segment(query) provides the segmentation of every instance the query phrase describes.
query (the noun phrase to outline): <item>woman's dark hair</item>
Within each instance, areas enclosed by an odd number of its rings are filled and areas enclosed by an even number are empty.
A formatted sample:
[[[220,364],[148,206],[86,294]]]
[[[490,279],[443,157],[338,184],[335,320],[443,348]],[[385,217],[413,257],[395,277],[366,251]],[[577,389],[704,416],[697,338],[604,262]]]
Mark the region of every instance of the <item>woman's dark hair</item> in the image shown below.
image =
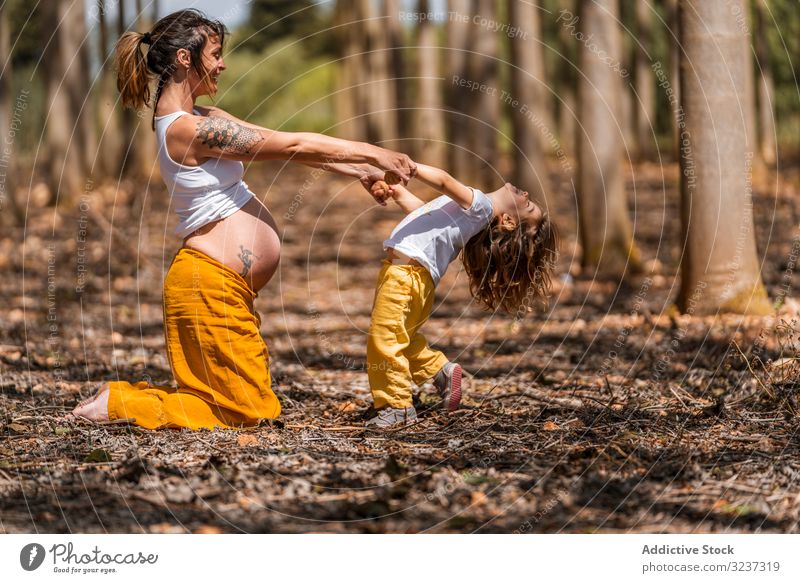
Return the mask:
[[[504,228],[496,217],[490,225],[469,240],[462,251],[462,261],[469,280],[472,295],[481,303],[491,310],[499,309],[511,313],[517,311],[546,307],[551,281],[551,275],[555,266],[559,238],[556,226],[545,212],[537,225],[521,221],[512,229]]]
[[[208,19],[203,13],[195,9],[184,9],[160,18],[149,33],[127,32],[118,40],[115,50],[115,66],[117,73],[117,86],[121,95],[123,106],[135,109],[142,109],[150,104],[150,80],[157,79],[156,91],[152,106],[154,111],[152,126],[154,128],[155,111],[162,89],[175,71],[177,54],[178,49],[185,49],[189,51],[192,66],[205,83],[208,73],[203,67],[202,54],[207,39],[212,36],[216,36],[223,47],[227,29],[220,21]]]

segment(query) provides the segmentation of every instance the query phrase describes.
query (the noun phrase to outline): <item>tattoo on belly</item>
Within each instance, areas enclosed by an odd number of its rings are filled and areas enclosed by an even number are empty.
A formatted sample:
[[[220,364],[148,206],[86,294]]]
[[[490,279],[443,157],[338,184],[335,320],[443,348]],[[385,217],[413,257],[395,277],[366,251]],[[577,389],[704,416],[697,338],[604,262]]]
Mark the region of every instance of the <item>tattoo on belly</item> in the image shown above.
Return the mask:
[[[259,259],[259,256],[255,256],[252,250],[247,249],[240,245],[240,252],[238,256],[242,262],[243,268],[241,273],[242,277],[246,278],[249,274],[252,267],[253,258]]]

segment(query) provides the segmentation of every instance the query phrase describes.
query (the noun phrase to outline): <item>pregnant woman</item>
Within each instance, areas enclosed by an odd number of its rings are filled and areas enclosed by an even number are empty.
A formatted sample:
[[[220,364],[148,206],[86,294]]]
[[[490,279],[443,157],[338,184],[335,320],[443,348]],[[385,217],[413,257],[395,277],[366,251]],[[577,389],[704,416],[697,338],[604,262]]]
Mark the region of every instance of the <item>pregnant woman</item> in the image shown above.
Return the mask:
[[[346,141],[317,134],[274,131],[246,123],[218,108],[195,106],[197,97],[216,94],[218,77],[225,69],[222,53],[226,30],[222,23],[210,20],[197,10],[182,10],[160,19],[149,33],[126,32],[117,42],[115,60],[123,106],[142,109],[150,102],[150,81],[156,79],[153,125],[157,139],[160,170],[179,218],[178,234],[185,238],[165,277],[163,294],[166,347],[177,388],[121,381],[106,383],[94,397],[73,410],[75,416],[99,422],[125,419],[148,429],[167,427],[207,428],[248,426],[280,414],[280,405],[271,388],[268,351],[260,332],[260,319],[252,305],[257,293],[273,276],[279,261],[280,243],[274,218],[243,182],[243,161],[288,159],[355,177],[368,185],[376,169],[392,172],[406,182],[415,174],[415,164],[405,155],[363,143]]]

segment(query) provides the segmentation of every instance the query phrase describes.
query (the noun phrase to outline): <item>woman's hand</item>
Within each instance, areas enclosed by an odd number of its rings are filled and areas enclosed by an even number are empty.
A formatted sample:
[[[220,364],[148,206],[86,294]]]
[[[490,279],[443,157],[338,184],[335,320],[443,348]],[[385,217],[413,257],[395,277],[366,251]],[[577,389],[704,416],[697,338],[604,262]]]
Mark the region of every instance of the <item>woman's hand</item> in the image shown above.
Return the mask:
[[[407,155],[382,148],[377,148],[377,152],[374,156],[372,164],[386,171],[388,175],[392,174],[398,178],[401,183],[406,184],[415,176],[417,169],[417,165]]]

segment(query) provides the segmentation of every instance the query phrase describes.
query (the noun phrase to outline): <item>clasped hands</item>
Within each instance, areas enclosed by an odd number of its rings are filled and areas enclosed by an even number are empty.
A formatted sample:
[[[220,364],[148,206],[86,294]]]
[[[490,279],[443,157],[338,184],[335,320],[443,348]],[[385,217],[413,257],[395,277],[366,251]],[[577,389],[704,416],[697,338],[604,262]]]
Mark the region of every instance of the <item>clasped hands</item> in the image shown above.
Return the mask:
[[[386,206],[388,200],[392,198],[395,194],[393,186],[403,183],[397,175],[390,171],[384,172],[377,169],[373,172],[366,173],[359,178],[361,183],[374,199],[378,203],[383,206]]]

